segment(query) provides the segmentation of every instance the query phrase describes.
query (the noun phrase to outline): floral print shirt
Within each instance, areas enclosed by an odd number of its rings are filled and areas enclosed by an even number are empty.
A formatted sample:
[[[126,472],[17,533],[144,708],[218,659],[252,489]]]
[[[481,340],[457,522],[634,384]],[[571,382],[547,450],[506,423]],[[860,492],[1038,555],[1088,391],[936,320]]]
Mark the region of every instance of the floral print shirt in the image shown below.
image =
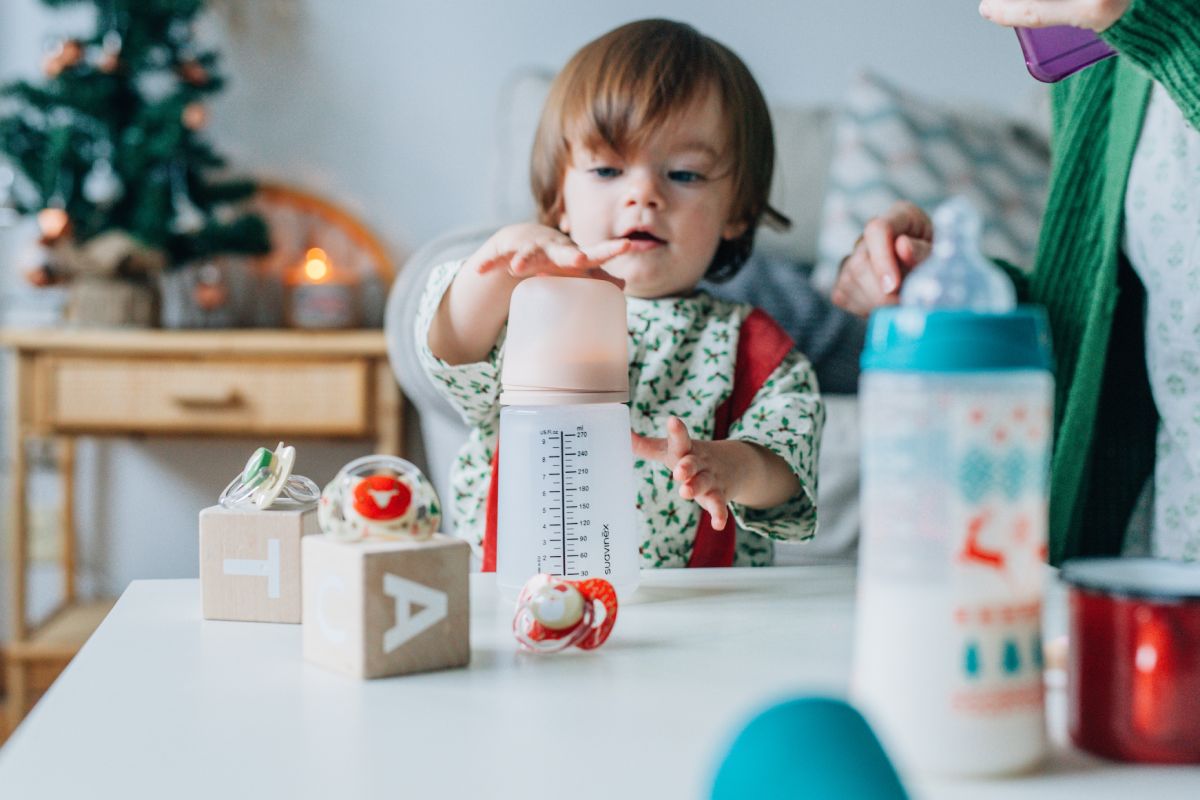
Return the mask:
[[[701,292],[685,297],[653,299],[626,298],[629,335],[630,414],[632,430],[644,436],[664,437],[668,416],[679,416],[695,439],[712,440],[716,410],[731,394],[741,324],[753,309],[750,305],[730,303]],[[753,509],[731,502],[730,511],[738,531],[735,566],[769,565],[773,559],[772,540],[805,540],[816,532],[817,460],[824,413],[814,372],[806,357],[793,350],[760,388],[746,412],[730,426],[728,438],[759,444],[784,459],[798,479],[800,490],[784,503],[770,509]],[[451,470],[452,508],[456,533],[481,552],[492,460],[499,432],[500,369],[504,350],[504,333],[485,361],[452,366],[434,356],[428,346],[428,333],[434,313],[463,262],[442,264],[431,273],[415,324],[419,357],[429,376],[472,429]],[[634,459],[642,568],[687,566],[702,512],[698,504],[682,498],[667,466],[652,460]]]
[[[1124,249],[1146,290],[1146,357],[1151,389],[1160,418],[1157,436],[1151,552],[1161,558],[1200,560],[1200,325],[1200,133],[1190,125],[1161,84],[1155,83],[1149,100],[1139,140],[1127,182]]]

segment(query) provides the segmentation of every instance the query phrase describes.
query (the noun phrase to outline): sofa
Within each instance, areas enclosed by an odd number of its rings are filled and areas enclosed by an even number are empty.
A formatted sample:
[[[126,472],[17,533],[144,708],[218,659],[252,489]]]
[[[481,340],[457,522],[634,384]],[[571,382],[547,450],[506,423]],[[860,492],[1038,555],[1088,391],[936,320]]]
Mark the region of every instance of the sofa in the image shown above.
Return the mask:
[[[770,202],[794,222],[788,231],[760,229],[752,258],[732,281],[705,287],[716,295],[760,305],[781,323],[814,364],[828,409],[818,469],[819,533],[807,543],[776,543],[777,565],[849,562],[854,560],[858,536],[859,434],[856,386],[866,323],[832,306],[827,297],[839,262],[867,219],[902,197],[929,209],[952,194],[966,194],[985,214],[985,250],[1019,264],[1029,262],[1035,244],[1048,171],[1044,108],[1036,96],[1027,115],[1012,119],[985,109],[955,109],[906,93],[878,76],[863,74],[854,79],[841,108],[772,106],[778,158]],[[491,189],[492,219],[446,233],[421,247],[408,258],[390,291],[385,314],[388,353],[396,378],[418,415],[421,447],[415,450],[439,492],[446,496],[450,467],[468,429],[420,369],[414,347],[413,319],[429,272],[437,264],[469,255],[501,225],[534,217],[527,179],[528,156],[538,116],[552,75],[529,70],[511,78],[500,101]],[[443,529],[452,530],[453,520],[445,519]]]

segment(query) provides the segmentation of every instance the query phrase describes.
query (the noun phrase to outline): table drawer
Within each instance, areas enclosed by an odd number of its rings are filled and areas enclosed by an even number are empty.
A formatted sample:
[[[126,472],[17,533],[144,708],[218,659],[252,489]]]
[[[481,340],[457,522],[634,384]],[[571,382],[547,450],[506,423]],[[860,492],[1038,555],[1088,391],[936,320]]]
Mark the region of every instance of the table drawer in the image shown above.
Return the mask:
[[[66,430],[160,432],[208,432],[283,435],[365,435],[371,431],[368,398],[369,367],[366,359],[327,361],[277,361],[110,359],[60,357],[46,360],[37,381],[41,390],[35,405],[44,425]]]

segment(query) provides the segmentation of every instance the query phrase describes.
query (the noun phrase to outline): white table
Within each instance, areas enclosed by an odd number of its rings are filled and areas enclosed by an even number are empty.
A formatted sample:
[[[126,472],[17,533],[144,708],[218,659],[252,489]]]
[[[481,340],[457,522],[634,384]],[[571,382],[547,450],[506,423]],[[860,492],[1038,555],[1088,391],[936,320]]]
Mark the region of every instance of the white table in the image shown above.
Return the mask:
[[[705,796],[716,765],[732,737],[757,710],[774,701],[804,693],[845,694],[850,656],[854,572],[842,566],[647,572],[637,598],[623,607],[612,639],[596,652],[538,656],[519,653],[509,631],[510,612],[497,598],[491,576],[472,575],[472,662],[468,669],[360,683],[302,661],[299,626],[202,621],[198,581],[139,581],[130,585],[111,614],[0,754],[0,798],[330,798],[532,797],[540,787],[555,797],[671,798]],[[1129,767],[1105,763],[1059,746],[1046,772],[998,782],[909,783],[915,798],[1063,798],[1200,797],[1200,768]]]

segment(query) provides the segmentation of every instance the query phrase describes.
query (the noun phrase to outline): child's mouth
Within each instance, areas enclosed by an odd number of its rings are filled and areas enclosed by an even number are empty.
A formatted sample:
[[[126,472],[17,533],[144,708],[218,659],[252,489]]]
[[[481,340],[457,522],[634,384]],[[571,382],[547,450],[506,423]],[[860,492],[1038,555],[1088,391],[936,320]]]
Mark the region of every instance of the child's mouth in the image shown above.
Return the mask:
[[[623,237],[631,242],[630,252],[639,252],[649,250],[666,244],[666,241],[647,231],[632,231]]]

